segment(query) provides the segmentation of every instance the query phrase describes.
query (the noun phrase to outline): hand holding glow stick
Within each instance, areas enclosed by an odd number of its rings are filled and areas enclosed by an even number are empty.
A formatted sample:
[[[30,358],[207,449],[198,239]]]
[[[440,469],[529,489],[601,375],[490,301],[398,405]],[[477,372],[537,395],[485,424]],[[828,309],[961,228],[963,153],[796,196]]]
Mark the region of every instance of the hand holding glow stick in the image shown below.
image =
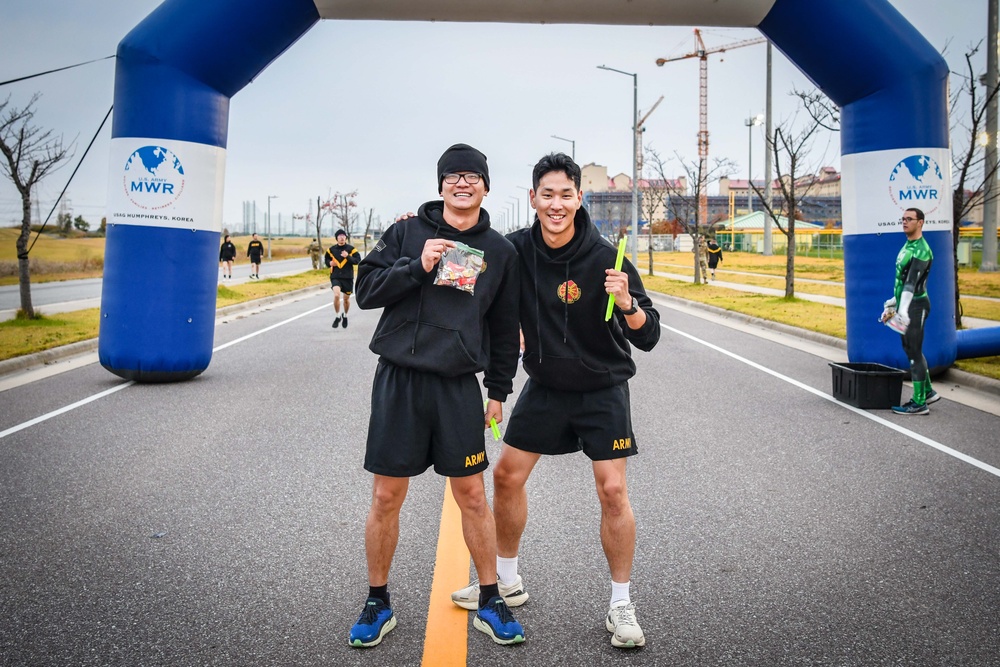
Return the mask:
[[[626,237],[623,236],[620,240],[614,269],[620,272],[623,262],[626,245]],[[609,294],[609,298],[605,317],[605,321],[610,320],[615,302],[614,294]]]
[[[490,418],[490,427],[494,437],[495,441],[499,441],[501,437],[500,431],[497,423],[495,418]],[[486,408],[488,404],[488,400],[484,402],[484,408]]]

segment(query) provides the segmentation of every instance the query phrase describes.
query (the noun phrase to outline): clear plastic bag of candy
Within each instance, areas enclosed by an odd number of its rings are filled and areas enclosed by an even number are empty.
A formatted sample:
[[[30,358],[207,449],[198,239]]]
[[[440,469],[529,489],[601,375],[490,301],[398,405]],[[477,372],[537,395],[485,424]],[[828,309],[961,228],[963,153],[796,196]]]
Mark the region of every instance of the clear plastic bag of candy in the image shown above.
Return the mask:
[[[452,287],[473,294],[478,276],[482,271],[484,263],[484,252],[461,243],[457,243],[455,247],[448,250],[442,257],[438,265],[438,270],[435,284]]]

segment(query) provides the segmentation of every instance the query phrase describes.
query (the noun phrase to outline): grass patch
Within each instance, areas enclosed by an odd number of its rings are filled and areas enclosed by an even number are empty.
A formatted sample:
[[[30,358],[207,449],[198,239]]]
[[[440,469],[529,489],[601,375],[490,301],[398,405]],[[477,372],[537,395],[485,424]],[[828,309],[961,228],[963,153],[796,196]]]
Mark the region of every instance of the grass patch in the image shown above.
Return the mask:
[[[43,314],[35,319],[16,319],[0,322],[0,360],[7,359],[32,353],[93,338],[97,335],[99,327],[99,309],[95,308],[49,316]]]
[[[959,360],[954,363],[954,367],[964,371],[1000,380],[1000,356],[978,358]]]
[[[642,276],[646,289],[714,306],[727,310],[782,323],[844,339],[846,335],[846,310],[841,307],[793,298],[775,297],[752,293],[746,293],[710,285],[699,285],[653,276]]]

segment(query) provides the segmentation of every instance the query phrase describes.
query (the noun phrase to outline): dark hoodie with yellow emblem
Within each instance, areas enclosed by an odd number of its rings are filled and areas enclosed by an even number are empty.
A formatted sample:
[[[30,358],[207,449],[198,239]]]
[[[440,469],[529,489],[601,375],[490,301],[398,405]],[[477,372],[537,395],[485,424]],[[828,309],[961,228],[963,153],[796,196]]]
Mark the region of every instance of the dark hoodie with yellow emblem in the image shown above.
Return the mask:
[[[488,397],[503,402],[512,391],[519,347],[518,326],[518,265],[514,249],[502,235],[492,229],[487,211],[481,210],[478,224],[462,232],[450,226],[443,218],[443,201],[432,201],[421,206],[416,216],[395,223],[388,228],[374,248],[359,264],[356,301],[361,308],[384,308],[369,347],[383,360],[396,365],[449,377],[482,372]],[[478,276],[473,294],[452,287],[435,284],[437,267],[427,274],[420,259],[426,241],[433,238],[450,239],[483,251],[484,269]]]
[[[630,329],[618,307],[609,321],[604,320],[608,298],[604,287],[606,269],[614,267],[618,250],[598,233],[585,208],[579,208],[574,217],[575,234],[570,243],[559,249],[548,248],[543,241],[537,216],[531,228],[515,231],[507,236],[518,251],[521,277],[520,317],[525,346],[522,363],[529,377],[547,387],[565,391],[590,391],[614,386],[630,379],[636,371],[629,343],[646,352],[654,347],[660,336],[659,315],[644,290],[640,276],[628,259],[624,259],[622,271],[628,274],[630,294],[646,315],[646,323],[638,330]]]

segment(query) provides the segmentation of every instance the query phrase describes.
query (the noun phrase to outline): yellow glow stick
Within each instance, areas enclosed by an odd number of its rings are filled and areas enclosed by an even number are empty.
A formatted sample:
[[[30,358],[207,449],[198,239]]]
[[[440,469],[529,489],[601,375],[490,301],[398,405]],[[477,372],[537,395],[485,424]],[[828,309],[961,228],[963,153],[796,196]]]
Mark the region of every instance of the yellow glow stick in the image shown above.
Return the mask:
[[[626,245],[626,237],[623,236],[620,240],[614,269],[620,272],[623,262]],[[606,312],[605,321],[610,320],[615,302],[615,298],[613,294],[609,294],[608,306]]]
[[[490,425],[495,441],[499,441],[501,436],[497,423],[495,418],[491,418]],[[484,408],[486,408],[488,404],[488,401],[484,401]]]

